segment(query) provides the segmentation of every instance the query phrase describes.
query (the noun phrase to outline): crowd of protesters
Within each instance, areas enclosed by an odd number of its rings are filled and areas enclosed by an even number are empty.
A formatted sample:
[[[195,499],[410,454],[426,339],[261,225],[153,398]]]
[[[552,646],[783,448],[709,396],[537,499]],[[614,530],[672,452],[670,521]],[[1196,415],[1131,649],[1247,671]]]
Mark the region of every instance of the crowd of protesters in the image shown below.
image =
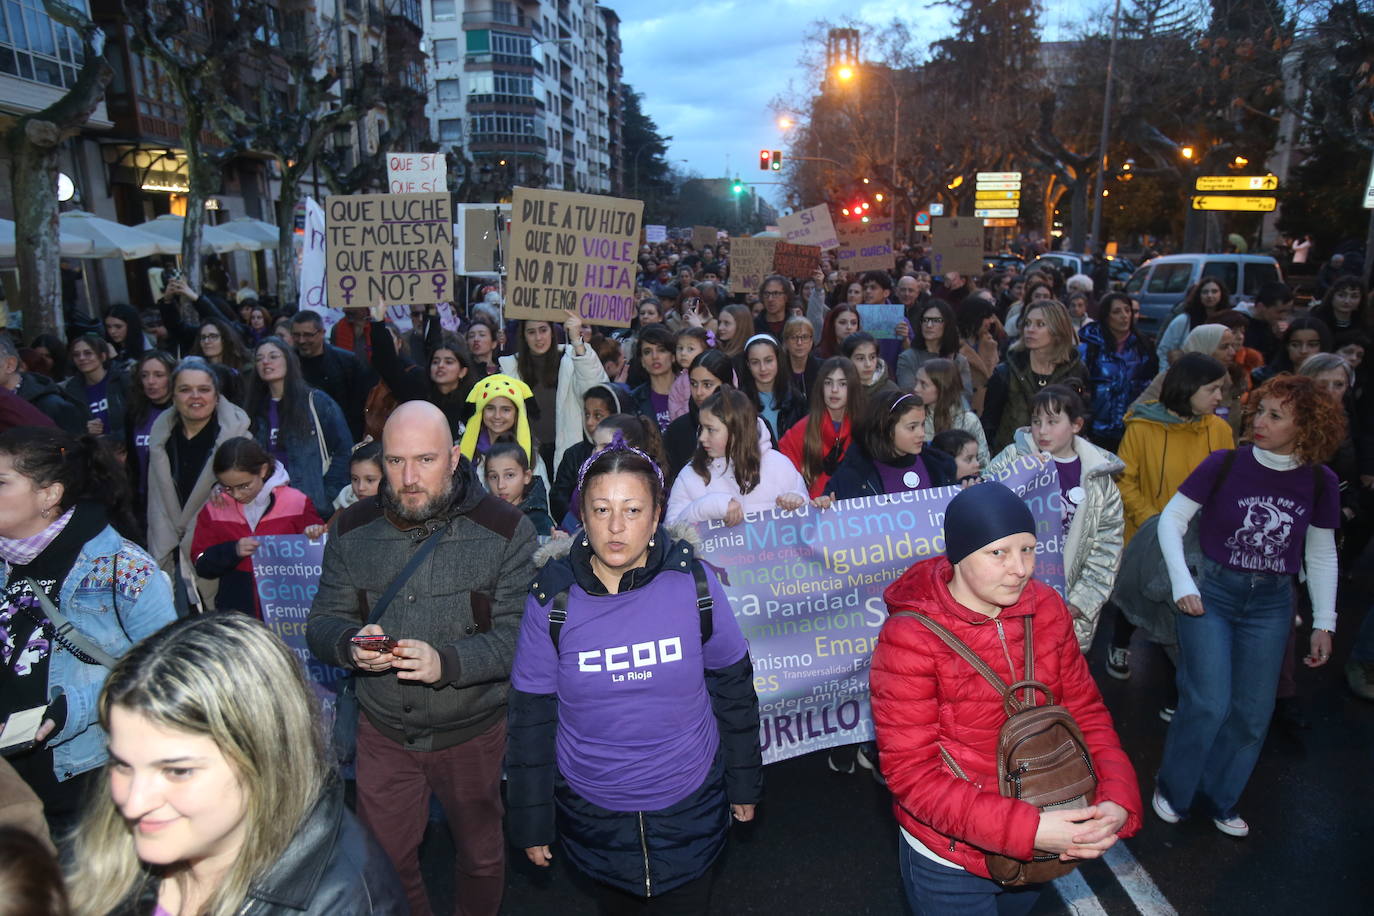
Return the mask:
[[[1010,890],[989,879],[983,854],[1091,859],[1140,826],[1144,806],[1085,659],[1102,622],[1111,633],[1102,676],[1130,679],[1132,654],[1157,643],[1177,674],[1158,704],[1170,727],[1150,807],[1168,824],[1192,814],[1239,838],[1251,830],[1239,807],[1269,727],[1303,728],[1291,669],[1330,661],[1340,578],[1369,545],[1374,467],[1374,386],[1367,382],[1374,298],[1357,276],[1330,277],[1321,299],[1299,306],[1290,287],[1272,282],[1244,302],[1214,276],[1187,290],[1157,341],[1139,327],[1140,303],[1097,278],[1043,268],[933,277],[921,246],[901,250],[891,269],[846,275],[825,256],[807,277],[769,276],[753,292],[731,292],[729,250],[669,241],[640,248],[636,316],[628,328],[593,327],[571,312],[549,320],[510,320],[498,289],[476,289],[447,325],[436,306],[413,306],[399,327],[384,306],[279,314],[246,294],[225,302],[174,279],[153,311],[117,305],[71,340],[0,338],[0,556],[6,568],[0,623],[0,722],[35,721],[30,740],[6,748],[0,782],[39,837],[67,853],[66,885],[51,868],[52,911],[149,914],[432,912],[418,858],[433,796],[451,827],[459,913],[496,914],[503,894],[507,840],[539,867],[561,851],[594,881],[602,912],[706,913],[716,861],[733,822],[750,821],[763,795],[758,712],[749,653],[715,570],[699,561],[692,523],[742,524],[753,514],[943,486],[963,487],[945,520],[948,555],[917,563],[886,594],[892,613],[917,611],[961,634],[1012,683],[1022,651],[1079,720],[1101,775],[1096,805],[1050,813],[989,791],[1001,705],[987,686],[917,621],[895,618],[883,629],[872,667],[876,742],[830,753],[830,770],[871,773],[892,790],[912,911],[941,912],[972,895],[1015,913],[1035,905],[1035,887]],[[262,535],[328,536],[307,636],[315,660],[351,671],[357,801],[348,801],[298,660],[261,625],[252,567]],[[1065,574],[1063,597],[1033,580],[1035,533],[1023,505],[985,477],[1028,455],[1057,471]],[[1367,614],[1345,672],[1355,694],[1374,701],[1374,615]],[[0,828],[8,862],[42,862],[43,848]],[[901,306],[897,327],[864,326],[876,305]],[[655,673],[625,682],[616,656]]]

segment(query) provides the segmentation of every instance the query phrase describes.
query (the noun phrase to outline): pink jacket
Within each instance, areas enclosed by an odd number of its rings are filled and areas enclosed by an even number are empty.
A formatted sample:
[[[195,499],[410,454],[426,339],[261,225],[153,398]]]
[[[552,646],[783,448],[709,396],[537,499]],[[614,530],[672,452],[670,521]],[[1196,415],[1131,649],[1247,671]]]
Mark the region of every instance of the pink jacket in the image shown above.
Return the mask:
[[[783,494],[793,494],[805,500],[808,489],[801,474],[788,458],[772,447],[766,434],[761,442],[760,481],[749,494],[741,494],[731,463],[723,458],[714,460],[709,464],[710,482],[706,481],[688,465],[679,473],[669,496],[665,523],[723,520],[732,499],[738,499],[746,513],[769,511],[776,508],[776,499]]]

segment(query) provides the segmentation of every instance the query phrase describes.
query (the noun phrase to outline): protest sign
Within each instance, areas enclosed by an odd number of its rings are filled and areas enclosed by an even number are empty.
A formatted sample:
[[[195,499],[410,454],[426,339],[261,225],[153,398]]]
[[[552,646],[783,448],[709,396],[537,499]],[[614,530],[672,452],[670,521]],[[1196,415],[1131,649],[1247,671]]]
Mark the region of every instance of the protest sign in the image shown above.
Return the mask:
[[[760,706],[763,759],[766,764],[835,746],[873,740],[868,688],[870,656],[888,612],[882,595],[887,586],[916,562],[944,552],[943,521],[945,506],[960,490],[950,487],[841,501],[824,512],[808,506],[794,512],[777,511],[747,518],[745,524],[731,528],[719,523],[701,524],[701,558],[726,572],[725,591],[750,648]],[[1037,525],[1036,578],[1063,593],[1062,526],[1057,474],[1034,457],[1020,458],[998,478],[1028,503]]]
[[[448,332],[457,334],[460,330],[460,320],[457,313],[451,303],[445,302],[441,302],[437,304],[437,311],[442,330]]]
[[[324,541],[313,542],[304,535],[258,535],[259,546],[253,557],[255,588],[261,606],[263,623],[273,632],[299,657],[314,691],[321,702],[325,718],[325,735],[330,732],[340,682],[348,672],[319,662],[309,650],[306,640],[306,623],[311,604],[316,593],[321,572]]]
[[[651,243],[660,243],[667,241],[667,230],[665,225],[645,225],[645,241]]]
[[[405,305],[389,305],[386,310],[386,317],[401,334],[409,333],[414,327],[410,315],[409,307]]]
[[[858,228],[845,228],[838,231],[839,244],[835,253],[837,269],[859,274],[869,270],[887,270],[893,268],[894,260],[892,245],[893,225],[891,219],[863,224]]]
[[[635,315],[634,281],[643,202],[578,193],[516,187],[514,195],[506,313],[509,317],[564,322],[564,310],[573,310],[590,323],[627,328]]]
[[[300,308],[318,310],[326,305],[325,288],[326,241],[324,209],[312,198],[307,197],[303,202],[303,235],[300,242],[300,259],[298,263],[298,291]]]
[[[955,270],[965,276],[981,273],[983,265],[984,227],[982,219],[961,217],[931,219],[931,258],[933,273],[938,276]]]
[[[777,241],[773,257],[773,272],[789,278],[796,279],[808,277],[820,266],[820,247],[813,245],[798,245]]]
[[[781,217],[779,221],[779,229],[787,242],[794,244],[816,245],[823,249],[834,248],[839,244],[835,229],[827,206],[822,204]]]
[[[757,292],[764,278],[773,272],[774,251],[778,244],[778,238],[739,238],[732,241],[730,248],[729,265],[729,291],[733,293],[744,293]]]
[[[510,204],[459,204],[457,210],[457,272],[464,275],[497,278],[504,272],[510,241]]]
[[[391,194],[447,193],[447,163],[444,155],[435,153],[387,153],[388,188]]]
[[[710,247],[714,248],[718,238],[716,228],[709,226],[693,226],[692,233],[692,248],[699,253],[705,247]]]
[[[381,194],[326,197],[328,302],[337,307],[367,307],[380,300],[392,303],[433,303],[452,297],[453,228],[450,197],[447,192],[434,194]]]
[[[903,308],[900,304],[859,304],[856,308],[860,318],[860,325],[863,330],[873,335],[876,340],[897,339],[896,328],[905,318]]]

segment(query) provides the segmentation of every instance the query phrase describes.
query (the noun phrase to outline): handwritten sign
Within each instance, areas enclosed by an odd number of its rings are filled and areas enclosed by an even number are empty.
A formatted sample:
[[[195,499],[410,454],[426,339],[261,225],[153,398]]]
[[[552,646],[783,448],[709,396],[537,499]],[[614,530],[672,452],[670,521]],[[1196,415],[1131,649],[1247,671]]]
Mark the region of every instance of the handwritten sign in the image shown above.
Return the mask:
[[[774,250],[773,263],[773,272],[792,279],[808,277],[820,266],[821,248],[815,245],[799,245],[778,241]]]
[[[838,270],[859,273],[870,270],[887,270],[893,266],[894,260],[892,245],[893,225],[891,220],[861,224],[859,228],[838,230],[839,245],[835,253]]]
[[[931,257],[933,273],[939,275],[954,271],[967,275],[980,273],[983,265],[984,226],[982,219],[962,217],[931,219]]]
[[[389,303],[432,303],[452,298],[453,227],[450,195],[446,192],[429,194],[383,194],[326,197],[327,270],[329,303],[338,307],[364,307],[381,299]]]
[[[388,187],[391,194],[439,193],[448,191],[446,158],[442,154],[428,153],[389,153],[387,157]]]
[[[590,323],[627,328],[635,314],[634,281],[643,202],[578,193],[517,187],[514,193],[510,245],[507,308],[508,317],[562,322],[564,310],[573,310]]]
[[[773,272],[774,252],[779,242],[777,238],[739,238],[732,241],[730,250],[729,271],[729,290],[733,293],[744,293],[757,292],[765,277]]]
[[[699,253],[706,247],[714,247],[718,238],[716,228],[709,226],[693,226],[692,231],[692,246]]]
[[[323,208],[312,198],[308,197],[303,201],[304,217],[298,270],[299,290],[299,308],[319,311],[326,307],[325,288],[326,258],[326,242],[325,219]]]
[[[825,249],[837,247],[839,243],[828,207],[822,204],[782,217],[779,221],[779,230],[787,242],[798,245],[815,245]]]
[[[645,241],[649,243],[661,243],[667,241],[667,230],[665,225],[644,225]]]
[[[441,328],[444,332],[458,333],[460,329],[460,321],[459,317],[451,303],[445,302],[440,302],[437,306],[437,312],[440,320]]]

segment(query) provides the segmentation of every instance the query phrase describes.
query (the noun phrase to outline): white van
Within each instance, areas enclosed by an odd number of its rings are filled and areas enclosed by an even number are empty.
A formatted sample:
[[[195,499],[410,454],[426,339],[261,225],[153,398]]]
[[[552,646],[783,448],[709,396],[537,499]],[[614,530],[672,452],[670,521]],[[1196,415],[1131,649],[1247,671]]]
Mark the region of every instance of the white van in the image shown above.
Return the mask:
[[[1125,292],[1141,301],[1140,329],[1158,337],[1167,324],[1175,306],[1181,301],[1191,286],[1205,277],[1216,277],[1231,291],[1233,304],[1251,301],[1259,289],[1267,283],[1281,282],[1283,278],[1280,266],[1274,258],[1264,255],[1187,253],[1161,256],[1146,263],[1136,270],[1125,285]]]

